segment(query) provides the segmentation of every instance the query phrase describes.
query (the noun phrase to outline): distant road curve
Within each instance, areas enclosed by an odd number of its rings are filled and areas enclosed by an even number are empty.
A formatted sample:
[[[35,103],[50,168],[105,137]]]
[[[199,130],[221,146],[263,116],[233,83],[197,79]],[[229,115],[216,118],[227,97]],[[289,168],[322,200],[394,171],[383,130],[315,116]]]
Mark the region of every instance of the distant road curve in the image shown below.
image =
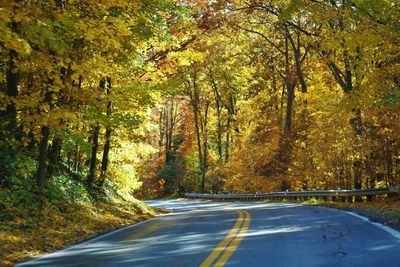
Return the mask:
[[[280,203],[253,203],[237,202],[231,203],[173,200],[156,200],[147,202],[151,205],[172,210],[171,214],[161,216],[154,219],[118,230],[77,245],[18,264],[16,266],[188,266],[277,266],[281,267],[306,266],[341,266],[364,267],[372,266],[400,267],[400,233],[392,228],[369,222],[366,218],[350,213],[328,208]]]

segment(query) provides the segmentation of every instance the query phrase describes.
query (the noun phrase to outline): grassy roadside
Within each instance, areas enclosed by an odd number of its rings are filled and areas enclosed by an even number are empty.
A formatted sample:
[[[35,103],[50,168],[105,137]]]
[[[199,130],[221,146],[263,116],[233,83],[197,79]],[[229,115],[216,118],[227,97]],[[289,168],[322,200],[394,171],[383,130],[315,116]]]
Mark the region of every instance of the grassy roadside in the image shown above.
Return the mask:
[[[15,210],[12,218],[0,220],[0,266],[10,266],[16,262],[34,256],[44,253],[50,252],[91,237],[97,234],[109,231],[117,228],[144,220],[154,216],[155,212],[140,201],[134,200],[124,201],[120,200],[111,203],[83,202],[71,204],[57,205],[50,203],[42,204],[39,214],[35,208],[23,210]]]

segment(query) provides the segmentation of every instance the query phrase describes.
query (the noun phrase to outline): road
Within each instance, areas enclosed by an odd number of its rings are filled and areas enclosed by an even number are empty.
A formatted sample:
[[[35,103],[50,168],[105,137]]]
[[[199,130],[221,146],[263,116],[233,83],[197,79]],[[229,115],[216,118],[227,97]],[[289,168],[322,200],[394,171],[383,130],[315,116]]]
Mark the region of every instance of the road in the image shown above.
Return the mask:
[[[147,202],[153,206],[170,209],[172,213],[115,231],[54,253],[41,256],[15,266],[154,266],[158,267],[171,266],[271,266],[275,267],[310,266],[339,266],[366,267],[371,266],[400,267],[400,233],[390,228],[370,222],[362,217],[334,209],[285,203],[252,203],[234,202],[228,203],[174,200],[159,200]]]

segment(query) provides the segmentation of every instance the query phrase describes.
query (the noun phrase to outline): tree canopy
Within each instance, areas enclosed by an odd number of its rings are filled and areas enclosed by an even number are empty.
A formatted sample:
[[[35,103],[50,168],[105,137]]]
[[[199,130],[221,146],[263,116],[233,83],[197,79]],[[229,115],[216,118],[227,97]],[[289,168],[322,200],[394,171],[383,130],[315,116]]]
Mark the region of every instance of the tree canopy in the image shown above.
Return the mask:
[[[0,0],[0,244],[0,264],[10,264],[17,259],[64,246],[67,242],[150,216],[151,212],[133,198],[180,196],[185,192],[220,193],[248,193],[296,190],[358,189],[387,187],[400,184],[400,7],[397,0],[167,0],[28,0],[18,1]],[[347,201],[374,200],[354,196]]]
[[[234,0],[200,1],[151,0],[137,1],[118,0],[108,1],[89,0],[9,1],[2,0],[0,4],[0,184],[2,195],[23,188],[22,200],[27,192],[47,198],[63,179],[82,184],[92,194],[111,191],[120,196],[153,197],[163,194],[180,194],[187,191],[219,193],[264,192],[286,190],[373,188],[398,184],[400,180],[400,119],[400,41],[399,6],[395,0],[332,0],[326,1],[304,0]],[[165,188],[160,188],[158,181],[162,177],[166,182]]]

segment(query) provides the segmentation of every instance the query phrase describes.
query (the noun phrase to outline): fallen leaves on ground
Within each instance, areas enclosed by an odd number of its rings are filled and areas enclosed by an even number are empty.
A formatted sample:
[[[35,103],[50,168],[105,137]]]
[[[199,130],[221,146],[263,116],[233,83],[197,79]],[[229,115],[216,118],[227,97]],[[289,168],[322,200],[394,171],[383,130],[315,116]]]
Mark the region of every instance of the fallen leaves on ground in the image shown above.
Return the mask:
[[[62,209],[50,204],[44,204],[42,208],[40,216],[33,216],[27,211],[16,211],[16,216],[11,220],[1,222],[0,231],[0,266],[10,266],[16,262],[26,258],[53,251],[61,248],[65,246],[91,237],[98,233],[106,232],[116,228],[135,223],[149,218],[153,216],[154,212],[138,201],[131,201],[127,202],[101,203],[84,203],[64,205]]]

